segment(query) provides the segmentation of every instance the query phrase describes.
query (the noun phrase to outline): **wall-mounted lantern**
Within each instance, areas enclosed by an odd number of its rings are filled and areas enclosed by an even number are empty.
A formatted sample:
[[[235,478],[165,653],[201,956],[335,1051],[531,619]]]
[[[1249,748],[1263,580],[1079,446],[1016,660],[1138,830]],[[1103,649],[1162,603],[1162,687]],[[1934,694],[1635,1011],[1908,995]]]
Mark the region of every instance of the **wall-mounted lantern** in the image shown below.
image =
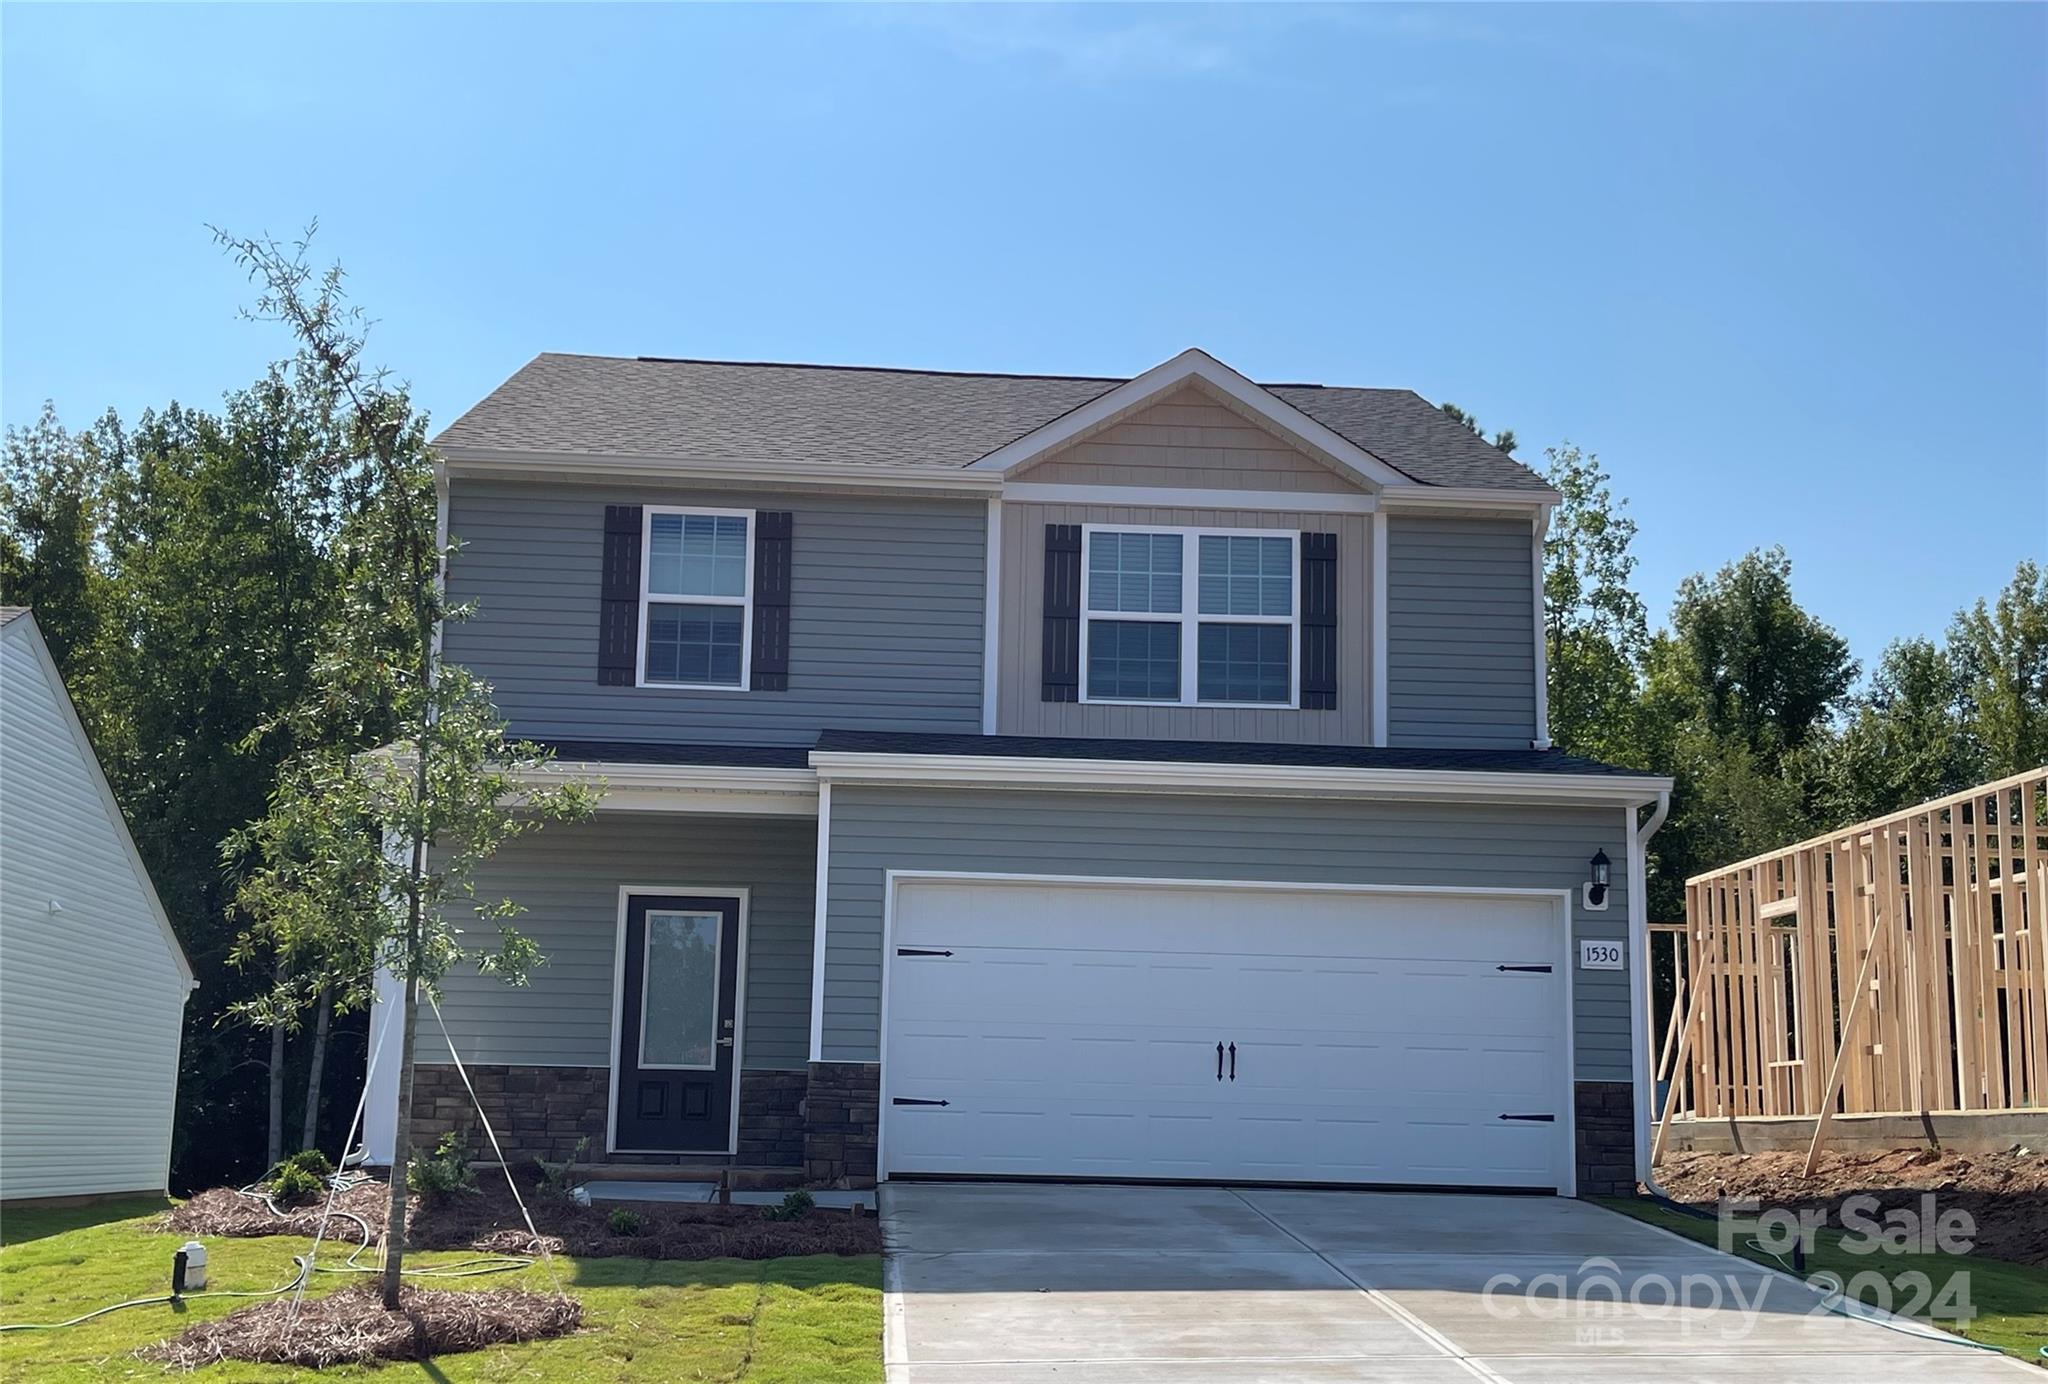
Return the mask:
[[[1606,910],[1611,876],[1611,862],[1605,851],[1601,848],[1590,861],[1590,880],[1583,888],[1583,906],[1590,911]]]

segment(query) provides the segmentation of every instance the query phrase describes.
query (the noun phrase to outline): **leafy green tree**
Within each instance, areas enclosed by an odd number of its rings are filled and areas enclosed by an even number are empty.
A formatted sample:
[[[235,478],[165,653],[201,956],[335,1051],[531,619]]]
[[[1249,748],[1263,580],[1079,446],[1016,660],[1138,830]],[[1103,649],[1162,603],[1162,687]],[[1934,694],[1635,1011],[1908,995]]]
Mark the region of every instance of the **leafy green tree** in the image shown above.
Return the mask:
[[[1484,433],[1476,417],[1468,413],[1454,403],[1447,402],[1439,406],[1444,414],[1474,434],[1483,438]],[[1491,440],[1493,445],[1504,453],[1512,453],[1517,444],[1517,438],[1512,429],[1498,431]]]
[[[1631,550],[1638,526],[1611,492],[1610,478],[1594,457],[1569,444],[1547,449],[1546,479],[1563,497],[1554,509],[1545,541],[1544,573],[1549,722],[1552,741],[1565,751],[1625,764],[1642,762],[1645,750],[1640,727],[1640,666],[1648,645],[1646,610],[1632,583],[1637,560]]]
[[[51,405],[47,402],[33,427],[9,429],[0,459],[0,601],[35,607],[38,625],[92,731],[103,733],[88,674],[89,655],[102,640],[101,619],[106,606],[102,529],[119,490],[119,459],[123,446],[119,422],[110,414],[84,435],[64,429]]]
[[[345,302],[338,266],[317,277],[306,260],[307,245],[216,235],[259,287],[252,317],[283,324],[296,338],[298,367],[333,405],[341,447],[318,463],[332,476],[367,481],[366,500],[349,520],[344,605],[299,724],[326,728],[374,720],[391,726],[395,742],[387,752],[356,754],[347,738],[308,748],[280,781],[268,814],[229,842],[229,853],[248,863],[237,901],[252,921],[250,942],[270,945],[278,954],[354,958],[330,974],[341,982],[371,961],[402,980],[398,1108],[382,1299],[396,1310],[406,1247],[405,1217],[419,995],[465,958],[517,985],[542,958],[512,925],[516,903],[475,898],[474,871],[505,843],[547,821],[586,817],[595,807],[595,789],[573,780],[535,788],[527,776],[545,757],[535,746],[509,742],[483,683],[441,657],[438,627],[467,611],[447,605],[440,580],[447,551],[439,537],[425,423],[402,390],[365,366],[362,317]],[[472,948],[451,916],[459,904],[498,926],[496,947]],[[306,1003],[304,990],[282,983],[250,1009],[272,1022]],[[358,1006],[370,998],[366,984],[342,991],[339,1002]]]
[[[1838,735],[1810,749],[1805,765],[1794,772],[1807,778],[1818,826],[1829,829],[1880,815],[1968,787],[1981,777],[1962,711],[1962,678],[1948,652],[1928,639],[1897,640],[1886,649],[1873,673],[1869,690],[1860,696]]]
[[[1973,607],[1958,614],[1949,631],[1948,642],[1960,675],[1962,714],[1979,760],[1979,777],[1989,781],[2048,763],[2048,572],[2031,560],[2019,562],[2013,578],[1992,603],[1980,599]]]

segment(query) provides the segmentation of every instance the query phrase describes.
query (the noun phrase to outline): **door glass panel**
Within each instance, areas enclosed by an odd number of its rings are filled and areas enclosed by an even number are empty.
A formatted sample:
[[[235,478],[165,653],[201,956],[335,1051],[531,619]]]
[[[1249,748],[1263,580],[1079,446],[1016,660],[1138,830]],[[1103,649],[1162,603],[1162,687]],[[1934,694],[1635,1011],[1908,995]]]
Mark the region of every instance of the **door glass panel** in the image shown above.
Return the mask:
[[[722,920],[721,914],[650,911],[647,916],[639,1066],[644,1067],[710,1068],[715,1065]]]

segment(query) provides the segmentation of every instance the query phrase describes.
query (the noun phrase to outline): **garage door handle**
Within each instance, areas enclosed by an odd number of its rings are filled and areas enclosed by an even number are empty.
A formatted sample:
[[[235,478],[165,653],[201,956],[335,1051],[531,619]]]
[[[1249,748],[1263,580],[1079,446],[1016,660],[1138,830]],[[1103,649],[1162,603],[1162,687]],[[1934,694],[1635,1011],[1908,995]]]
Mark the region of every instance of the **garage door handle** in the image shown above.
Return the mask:
[[[1220,1083],[1224,1078],[1224,1044],[1219,1041],[1217,1045],[1217,1074],[1216,1078]]]
[[[1497,972],[1513,972],[1552,973],[1553,967],[1547,964],[1533,965],[1515,965],[1504,964],[1496,966]]]
[[[909,957],[924,956],[952,957],[953,952],[949,950],[903,947],[898,947],[896,955]]]
[[[1236,1080],[1236,1047],[1234,1041],[1229,1046],[1229,1076],[1231,1081]]]
[[[949,1100],[943,1099],[893,1097],[891,1104],[897,1106],[928,1106],[945,1107],[950,1105]]]
[[[1540,1114],[1508,1114],[1504,1113],[1499,1115],[1498,1119],[1506,1121],[1541,1122],[1555,1122],[1555,1114],[1546,1113]]]

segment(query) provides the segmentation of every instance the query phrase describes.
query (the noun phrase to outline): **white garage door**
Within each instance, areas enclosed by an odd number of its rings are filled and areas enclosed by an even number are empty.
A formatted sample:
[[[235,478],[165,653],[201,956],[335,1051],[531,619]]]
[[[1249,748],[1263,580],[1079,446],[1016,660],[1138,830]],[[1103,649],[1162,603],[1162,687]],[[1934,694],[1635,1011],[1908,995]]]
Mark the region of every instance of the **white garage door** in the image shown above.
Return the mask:
[[[1557,903],[1546,899],[1166,886],[902,880],[897,887],[883,1062],[883,1160],[888,1173],[1412,1184],[1566,1189],[1569,1180],[1565,944]]]

